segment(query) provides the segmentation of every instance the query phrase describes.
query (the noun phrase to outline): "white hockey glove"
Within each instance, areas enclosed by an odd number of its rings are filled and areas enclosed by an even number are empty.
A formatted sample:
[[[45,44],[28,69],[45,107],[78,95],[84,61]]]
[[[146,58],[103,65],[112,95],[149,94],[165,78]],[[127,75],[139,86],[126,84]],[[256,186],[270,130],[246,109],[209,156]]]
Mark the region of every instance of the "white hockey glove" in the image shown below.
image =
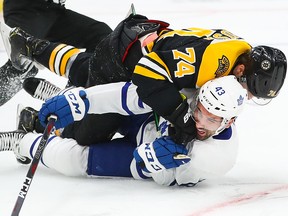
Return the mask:
[[[72,88],[62,92],[63,94],[55,96],[47,100],[42,106],[39,112],[38,117],[42,125],[46,126],[48,117],[53,114],[58,117],[55,123],[55,128],[57,129],[62,128],[66,126],[75,121],[80,121],[85,116],[88,111],[89,107],[89,102],[86,97],[86,93],[84,88]]]
[[[143,171],[147,172],[154,173],[167,169],[179,167],[179,166],[189,162],[191,159],[187,155],[188,152],[184,145],[180,145],[175,143],[170,137],[162,137],[158,139],[151,143],[145,143],[141,144],[138,148],[134,150],[134,157],[137,163]]]

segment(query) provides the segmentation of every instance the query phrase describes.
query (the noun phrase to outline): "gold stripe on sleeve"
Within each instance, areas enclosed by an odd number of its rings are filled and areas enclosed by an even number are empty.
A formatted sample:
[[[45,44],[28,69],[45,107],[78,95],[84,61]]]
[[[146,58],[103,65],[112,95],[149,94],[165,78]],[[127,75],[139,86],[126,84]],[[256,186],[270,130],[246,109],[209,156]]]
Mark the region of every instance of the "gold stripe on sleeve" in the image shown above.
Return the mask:
[[[62,59],[60,63],[60,75],[63,76],[65,75],[66,70],[66,66],[68,61],[71,57],[72,56],[80,52],[80,50],[76,48],[74,48],[68,51],[68,52],[64,54]]]
[[[49,62],[49,67],[50,71],[54,72],[55,73],[54,63],[55,63],[56,56],[59,51],[60,50],[64,47],[68,46],[65,44],[59,44],[52,52],[50,55]]]

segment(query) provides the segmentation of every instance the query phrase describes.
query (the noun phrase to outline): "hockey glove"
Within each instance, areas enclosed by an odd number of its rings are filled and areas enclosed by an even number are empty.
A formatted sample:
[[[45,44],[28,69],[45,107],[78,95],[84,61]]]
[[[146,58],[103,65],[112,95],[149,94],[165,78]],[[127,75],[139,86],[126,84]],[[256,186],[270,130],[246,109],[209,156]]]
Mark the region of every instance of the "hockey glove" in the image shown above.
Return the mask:
[[[140,145],[137,149],[135,149],[133,154],[136,161],[143,171],[153,173],[167,169],[179,167],[181,165],[190,162],[190,157],[186,156],[188,152],[184,145],[179,145],[173,142],[173,140],[169,137],[162,137],[158,139],[151,143],[144,143]]]
[[[66,126],[75,121],[80,121],[85,115],[88,111],[89,107],[89,102],[86,97],[86,93],[83,88],[72,88],[60,95],[55,96],[47,100],[42,106],[39,112],[38,117],[42,125],[46,126],[48,117],[53,114],[57,116],[58,118],[54,125],[56,129],[62,128]]]
[[[171,115],[163,117],[169,121],[173,124],[173,128],[170,128],[169,133],[169,134],[173,139],[176,143],[185,145],[196,137],[197,133],[196,126],[195,122],[193,120],[189,111],[189,106],[187,102],[187,100],[184,100]]]

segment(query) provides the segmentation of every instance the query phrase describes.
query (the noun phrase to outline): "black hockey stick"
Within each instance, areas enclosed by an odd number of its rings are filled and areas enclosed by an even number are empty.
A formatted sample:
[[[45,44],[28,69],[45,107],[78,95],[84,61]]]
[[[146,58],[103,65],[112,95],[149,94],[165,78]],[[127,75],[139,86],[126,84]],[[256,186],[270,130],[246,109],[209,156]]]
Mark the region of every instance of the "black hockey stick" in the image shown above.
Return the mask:
[[[43,135],[40,142],[36,152],[34,156],[27,174],[20,191],[12,213],[11,216],[18,216],[25,199],[27,194],[33,178],[38,165],[44,150],[48,142],[48,139],[57,118],[56,116],[51,116],[47,125],[43,133]]]

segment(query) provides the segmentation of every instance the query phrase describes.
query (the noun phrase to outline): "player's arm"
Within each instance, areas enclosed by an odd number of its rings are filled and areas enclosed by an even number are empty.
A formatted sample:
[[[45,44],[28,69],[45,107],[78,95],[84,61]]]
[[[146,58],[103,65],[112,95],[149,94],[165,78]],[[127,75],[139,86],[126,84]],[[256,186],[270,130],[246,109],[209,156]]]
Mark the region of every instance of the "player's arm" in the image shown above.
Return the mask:
[[[49,116],[53,114],[57,116],[58,120],[55,124],[55,128],[62,128],[73,122],[82,120],[86,114],[118,113],[122,115],[130,115],[147,113],[152,111],[150,107],[144,104],[139,98],[136,92],[136,87],[130,82],[121,82],[117,83],[114,83],[96,86],[85,89],[80,87],[78,88],[71,88],[63,90],[60,94],[47,100],[42,106],[39,112],[39,119],[42,124],[45,125]]]
[[[217,178],[222,177],[232,169],[235,164],[237,158],[238,146],[238,139],[235,126],[233,123],[231,127],[223,131],[218,135],[203,141],[196,140],[193,144],[193,149],[192,146],[186,146],[189,150],[188,156],[190,156],[191,160],[188,164],[178,167],[175,172],[175,178],[178,185],[189,185],[192,183],[196,183],[204,179],[213,179]]]
[[[193,186],[205,179],[211,179],[224,176],[227,172],[231,170],[236,162],[238,145],[238,140],[236,132],[235,125],[232,125],[231,127],[225,130],[215,137],[212,137],[204,141],[199,141],[197,140],[193,143],[189,143],[186,147],[188,151],[187,155],[191,159],[189,163],[186,163],[178,167],[171,169],[166,169],[159,172],[155,172],[150,174],[150,175],[156,183],[167,186],[176,184],[182,186]]]
[[[134,70],[132,77],[132,81],[137,87],[137,92],[142,101],[151,107],[152,107],[155,112],[162,116],[165,116],[170,114],[181,104],[183,100],[179,92],[179,91],[173,83],[172,78],[170,74],[169,69],[164,61],[160,58],[161,57],[157,54],[153,52],[140,59]]]
[[[179,89],[186,86],[180,86],[181,84],[171,73],[166,63],[162,60],[158,54],[154,53],[150,53],[142,58],[136,66],[132,77],[132,81],[137,87],[137,92],[140,98],[143,102],[149,106],[158,114],[162,116],[168,120],[174,125],[176,129],[177,137],[176,142],[181,143],[185,143],[192,140],[195,136],[195,125],[188,112],[189,108],[185,97],[179,93]]]
[[[139,97],[136,91],[136,86],[130,82],[119,82],[117,83],[113,83],[101,85],[94,86],[86,89],[85,91],[90,104],[88,112],[90,114],[118,113],[122,115],[131,115],[147,113],[152,111],[151,108],[144,103],[142,101]]]

